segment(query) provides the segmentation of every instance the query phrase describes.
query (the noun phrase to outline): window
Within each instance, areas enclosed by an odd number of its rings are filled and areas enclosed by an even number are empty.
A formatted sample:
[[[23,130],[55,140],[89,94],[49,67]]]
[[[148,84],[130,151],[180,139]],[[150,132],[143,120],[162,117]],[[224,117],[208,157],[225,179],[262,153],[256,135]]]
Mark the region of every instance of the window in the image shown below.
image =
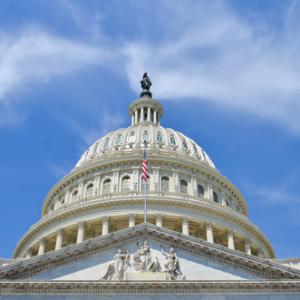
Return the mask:
[[[89,197],[93,195],[93,184],[92,183],[88,185],[86,189],[86,197]]]
[[[182,141],[182,144],[185,150],[188,150],[188,146],[185,139]]]
[[[129,136],[128,137],[128,142],[130,143],[134,143],[136,141],[136,137],[134,132],[132,131],[131,131]]]
[[[103,193],[110,193],[111,191],[111,181],[110,179],[106,179],[103,183]]]
[[[77,200],[78,194],[78,190],[74,190],[72,193],[72,199],[73,201]]]
[[[202,185],[198,185],[197,188],[198,197],[200,197],[204,196],[204,187]]]
[[[169,190],[169,178],[165,176],[163,178],[162,176],[161,183],[161,191],[164,192],[168,192]]]
[[[169,137],[171,145],[176,145],[176,141],[173,135],[172,135]]]
[[[219,202],[219,198],[217,193],[214,191],[213,194],[213,201],[217,203]]]
[[[187,182],[185,180],[181,180],[180,183],[180,192],[183,193],[187,193]]]
[[[122,142],[122,137],[120,133],[116,138],[115,141],[115,145],[120,145]]]
[[[145,140],[148,144],[149,141],[148,131],[147,133],[147,131],[144,131],[142,139],[143,143],[144,143]]]
[[[198,153],[198,151],[197,147],[195,143],[193,143],[194,155],[196,156],[200,155]]]
[[[157,136],[156,134],[156,139],[159,144],[161,144],[163,142],[163,138],[160,132],[158,132]]]
[[[103,145],[103,149],[105,152],[108,148],[109,138],[106,138]]]
[[[129,191],[130,189],[130,178],[129,176],[125,176],[122,178],[121,189],[123,191]]]
[[[65,202],[65,197],[63,196],[61,196],[59,202],[60,200],[60,202],[62,206]]]

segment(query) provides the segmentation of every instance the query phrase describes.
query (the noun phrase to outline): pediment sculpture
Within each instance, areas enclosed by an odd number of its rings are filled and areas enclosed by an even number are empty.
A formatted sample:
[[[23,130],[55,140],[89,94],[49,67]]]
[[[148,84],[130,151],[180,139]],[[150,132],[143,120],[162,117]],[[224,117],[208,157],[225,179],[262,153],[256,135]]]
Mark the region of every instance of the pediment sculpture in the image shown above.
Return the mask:
[[[153,258],[151,253],[151,249],[147,241],[144,241],[143,245],[134,253],[130,254],[128,250],[123,250],[119,249],[117,253],[114,256],[113,261],[109,265],[105,274],[101,279],[104,280],[124,280],[125,272],[155,273],[160,274],[165,274],[165,280],[184,280],[185,278],[181,270],[179,260],[174,249],[175,248],[170,248],[169,252],[167,252],[161,247],[161,253],[165,258],[165,260],[162,268],[158,257]]]

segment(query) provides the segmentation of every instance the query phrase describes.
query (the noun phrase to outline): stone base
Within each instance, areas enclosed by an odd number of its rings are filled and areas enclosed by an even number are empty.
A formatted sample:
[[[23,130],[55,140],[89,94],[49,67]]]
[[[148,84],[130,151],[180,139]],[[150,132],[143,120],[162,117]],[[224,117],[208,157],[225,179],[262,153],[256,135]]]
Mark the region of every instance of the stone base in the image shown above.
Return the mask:
[[[130,272],[124,274],[124,280],[140,280],[151,281],[162,280],[166,280],[166,277],[164,273],[158,272]]]

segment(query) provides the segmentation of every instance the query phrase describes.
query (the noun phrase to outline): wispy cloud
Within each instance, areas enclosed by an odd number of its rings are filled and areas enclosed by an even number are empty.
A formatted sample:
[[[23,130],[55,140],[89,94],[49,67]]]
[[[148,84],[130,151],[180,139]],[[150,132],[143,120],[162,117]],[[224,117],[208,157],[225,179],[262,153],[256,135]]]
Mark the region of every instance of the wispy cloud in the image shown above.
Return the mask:
[[[224,2],[184,1],[163,2],[157,10],[163,37],[160,41],[154,44],[145,42],[128,43],[124,51],[128,57],[126,67],[128,77],[133,89],[137,89],[136,82],[143,70],[147,70],[151,75],[155,84],[153,88],[157,96],[180,101],[206,101],[224,108],[234,109],[277,122],[300,135],[300,65],[300,37],[296,29],[299,27],[299,5],[286,5],[286,10],[282,10],[283,27],[277,29],[266,21],[259,19],[250,22],[238,15]]]
[[[54,76],[58,76],[72,73],[90,65],[100,65],[104,62],[108,55],[107,51],[101,48],[53,35],[45,31],[40,30],[36,28],[30,28],[19,34],[10,34],[0,33],[0,103],[11,101],[10,95],[31,82],[42,81],[46,81],[50,79]]]
[[[129,1],[124,18],[134,19],[137,34],[134,38],[129,34],[112,34],[107,28],[99,25],[105,12],[95,8],[93,12],[82,9],[82,3],[60,0],[60,9],[64,9],[77,26],[82,27],[88,15],[90,32],[84,42],[65,38],[35,29],[26,30],[18,35],[8,35],[0,32],[0,104],[10,100],[9,95],[23,87],[29,82],[50,80],[53,76],[69,74],[88,66],[104,64],[119,75],[126,73],[132,89],[138,92],[139,87],[137,83],[142,73],[147,70],[154,81],[153,92],[158,97],[180,101],[205,101],[225,109],[233,109],[239,112],[247,113],[283,126],[290,131],[300,134],[300,35],[298,34],[300,6],[296,1],[290,1],[282,7],[280,21],[276,26],[265,18],[247,19],[230,6],[231,2],[217,1],[157,1],[154,7],[151,3]],[[120,1],[112,1],[111,4],[120,9]],[[100,31],[101,41],[94,38]],[[144,14],[144,11],[154,11],[155,13]]]

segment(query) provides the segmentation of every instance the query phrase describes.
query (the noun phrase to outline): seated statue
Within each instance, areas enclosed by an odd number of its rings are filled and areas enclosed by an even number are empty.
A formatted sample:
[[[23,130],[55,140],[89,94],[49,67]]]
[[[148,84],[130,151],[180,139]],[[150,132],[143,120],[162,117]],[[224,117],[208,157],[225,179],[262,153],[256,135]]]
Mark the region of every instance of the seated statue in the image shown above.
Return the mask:
[[[159,272],[161,268],[160,269],[160,264],[157,257],[154,261],[151,256],[151,252],[150,247],[147,241],[144,241],[144,245],[140,247],[137,252],[133,254],[133,264],[135,271],[148,272]]]
[[[163,248],[161,248],[162,253],[165,257],[166,259],[164,265],[164,271],[166,275],[166,280],[184,280],[185,278],[181,271],[179,261],[175,252],[174,248],[170,248],[169,253],[165,252]]]

